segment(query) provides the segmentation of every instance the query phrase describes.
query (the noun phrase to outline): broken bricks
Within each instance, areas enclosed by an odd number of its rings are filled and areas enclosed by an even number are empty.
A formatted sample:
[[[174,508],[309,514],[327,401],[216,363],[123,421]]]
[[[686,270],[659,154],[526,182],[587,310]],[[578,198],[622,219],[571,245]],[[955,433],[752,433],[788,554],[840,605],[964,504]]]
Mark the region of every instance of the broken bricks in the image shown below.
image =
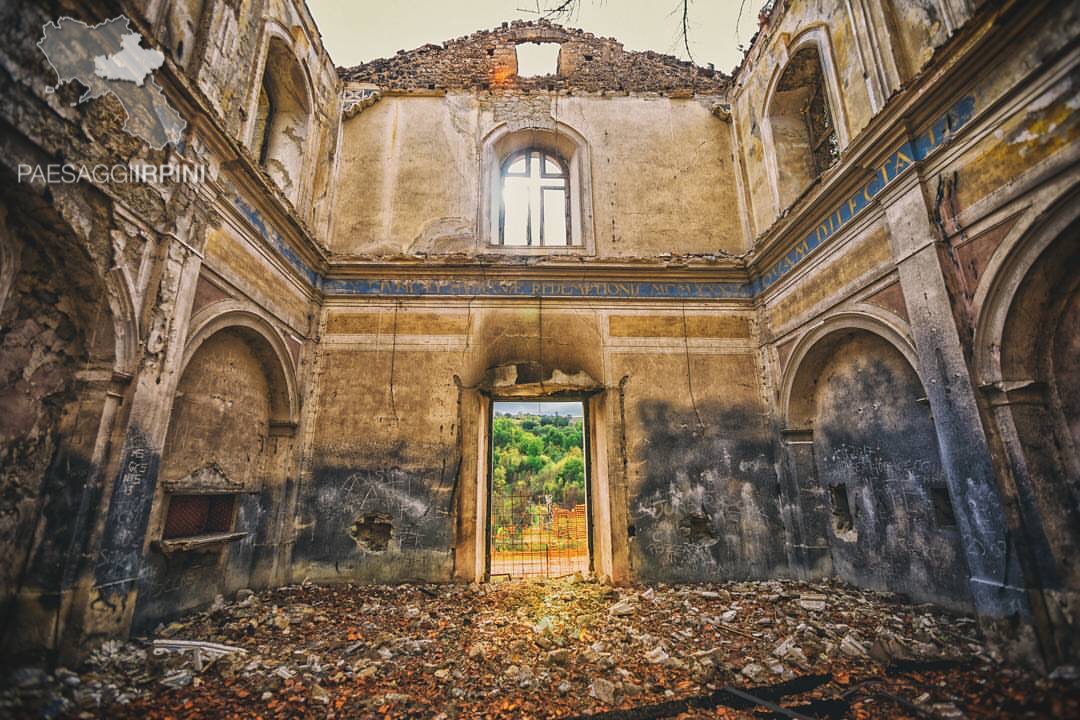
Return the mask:
[[[723,688],[743,689],[752,696],[779,698],[771,689],[811,676],[829,678],[808,701],[831,700],[877,717],[896,717],[902,701],[942,714],[950,703],[962,713],[987,701],[978,681],[998,667],[973,623],[919,606],[891,603],[887,596],[833,583],[775,581],[615,590],[580,578],[470,586],[294,586],[242,596],[159,629],[155,638],[105,643],[78,668],[15,673],[24,683],[0,692],[0,717],[13,707],[38,708],[23,715],[39,716],[45,706],[139,720],[182,716],[185,703],[207,713],[284,718],[349,714],[430,717],[540,717],[588,714],[604,708],[667,707],[683,701],[691,717],[716,717],[705,706],[731,709],[727,717],[751,717],[723,703],[747,703]],[[1080,703],[1068,680],[1042,680],[1012,671],[1000,681],[1023,687],[1013,696]],[[970,657],[970,669],[955,665],[919,673],[939,684],[912,685],[899,672],[872,694],[861,683],[895,669],[900,654],[907,668],[961,654]],[[804,602],[826,602],[824,610],[806,610]],[[288,636],[276,626],[287,622]]]

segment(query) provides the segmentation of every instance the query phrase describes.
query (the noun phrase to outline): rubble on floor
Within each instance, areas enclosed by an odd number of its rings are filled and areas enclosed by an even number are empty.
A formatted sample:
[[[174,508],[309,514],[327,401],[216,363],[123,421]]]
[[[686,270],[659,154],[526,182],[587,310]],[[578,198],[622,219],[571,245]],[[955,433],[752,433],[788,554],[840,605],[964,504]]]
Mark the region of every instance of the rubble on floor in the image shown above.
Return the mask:
[[[839,584],[784,581],[614,588],[579,577],[493,585],[291,586],[262,592],[240,591],[231,603],[219,598],[211,608],[160,628],[149,638],[105,642],[76,669],[20,669],[10,674],[0,697],[0,716],[148,718],[308,717],[549,717],[587,715],[617,709],[636,709],[632,717],[770,718],[767,702],[789,708],[787,717],[898,718],[1080,717],[1080,688],[1074,668],[1064,668],[1053,680],[1004,664],[981,640],[975,620]]]

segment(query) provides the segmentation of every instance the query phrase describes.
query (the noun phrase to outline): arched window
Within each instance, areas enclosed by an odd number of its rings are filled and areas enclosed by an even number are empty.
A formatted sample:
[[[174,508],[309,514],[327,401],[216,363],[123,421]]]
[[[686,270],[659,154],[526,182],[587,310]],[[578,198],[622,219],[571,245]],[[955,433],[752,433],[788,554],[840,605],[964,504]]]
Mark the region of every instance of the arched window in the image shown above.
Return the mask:
[[[499,245],[516,247],[544,247],[573,245],[570,231],[570,187],[568,167],[558,156],[538,148],[529,148],[514,153],[503,162],[500,174]]]
[[[300,63],[281,39],[273,36],[269,43],[262,82],[256,108],[255,124],[251,148],[266,171],[293,202],[298,204],[303,178],[303,169],[311,118],[311,107],[307,80]]]
[[[781,209],[788,207],[814,179],[835,163],[839,156],[839,143],[832,113],[829,105],[820,56],[815,46],[809,45],[798,50],[791,58],[778,81],[769,105],[768,112],[772,141],[777,167],[777,186]]]
[[[508,124],[498,125],[483,139],[481,179],[481,218],[479,246],[512,254],[581,254],[594,252],[591,187],[591,171],[589,147],[582,135],[568,125],[557,122],[553,128],[518,127]]]

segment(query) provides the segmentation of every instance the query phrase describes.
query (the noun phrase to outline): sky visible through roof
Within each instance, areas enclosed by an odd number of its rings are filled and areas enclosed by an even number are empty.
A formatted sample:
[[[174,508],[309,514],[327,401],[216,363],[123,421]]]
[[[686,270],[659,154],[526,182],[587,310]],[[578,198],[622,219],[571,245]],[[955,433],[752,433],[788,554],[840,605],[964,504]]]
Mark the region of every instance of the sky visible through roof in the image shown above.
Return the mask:
[[[578,401],[572,402],[533,401],[525,402],[496,401],[494,405],[494,413],[516,415],[524,414],[539,415],[557,415],[579,417],[583,417],[582,403]]]
[[[410,50],[428,43],[436,44],[480,30],[496,28],[504,21],[536,19],[536,0],[391,0],[357,2],[353,0],[306,0],[321,32],[324,44],[336,66],[349,67],[380,58],[393,56],[399,49]],[[630,51],[650,50],[687,59],[681,36],[682,0],[579,0],[577,13],[558,23],[617,39]],[[703,66],[713,63],[718,71],[730,72],[741,60],[740,43],[746,45],[757,29],[757,11],[764,0],[746,0],[736,33],[736,23],[744,0],[691,0],[689,7],[690,45],[694,61]],[[552,2],[541,0],[541,7],[550,7]]]

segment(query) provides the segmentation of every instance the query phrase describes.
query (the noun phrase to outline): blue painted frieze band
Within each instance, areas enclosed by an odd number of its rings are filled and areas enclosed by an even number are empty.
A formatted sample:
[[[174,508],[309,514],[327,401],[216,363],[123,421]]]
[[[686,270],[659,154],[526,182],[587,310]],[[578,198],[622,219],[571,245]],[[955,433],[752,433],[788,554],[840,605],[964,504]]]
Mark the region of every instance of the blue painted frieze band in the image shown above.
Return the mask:
[[[860,189],[832,211],[808,235],[765,271],[748,283],[724,282],[644,282],[505,280],[486,280],[422,278],[414,279],[326,279],[306,264],[285,241],[258,213],[239,196],[234,196],[234,204],[261,236],[269,242],[292,267],[314,287],[323,289],[327,295],[348,296],[456,296],[675,299],[704,299],[753,298],[770,287],[792,270],[818,247],[856,217],[887,187],[935,150],[949,141],[957,130],[969,122],[974,113],[974,97],[968,96],[959,101],[920,135],[897,148]]]

